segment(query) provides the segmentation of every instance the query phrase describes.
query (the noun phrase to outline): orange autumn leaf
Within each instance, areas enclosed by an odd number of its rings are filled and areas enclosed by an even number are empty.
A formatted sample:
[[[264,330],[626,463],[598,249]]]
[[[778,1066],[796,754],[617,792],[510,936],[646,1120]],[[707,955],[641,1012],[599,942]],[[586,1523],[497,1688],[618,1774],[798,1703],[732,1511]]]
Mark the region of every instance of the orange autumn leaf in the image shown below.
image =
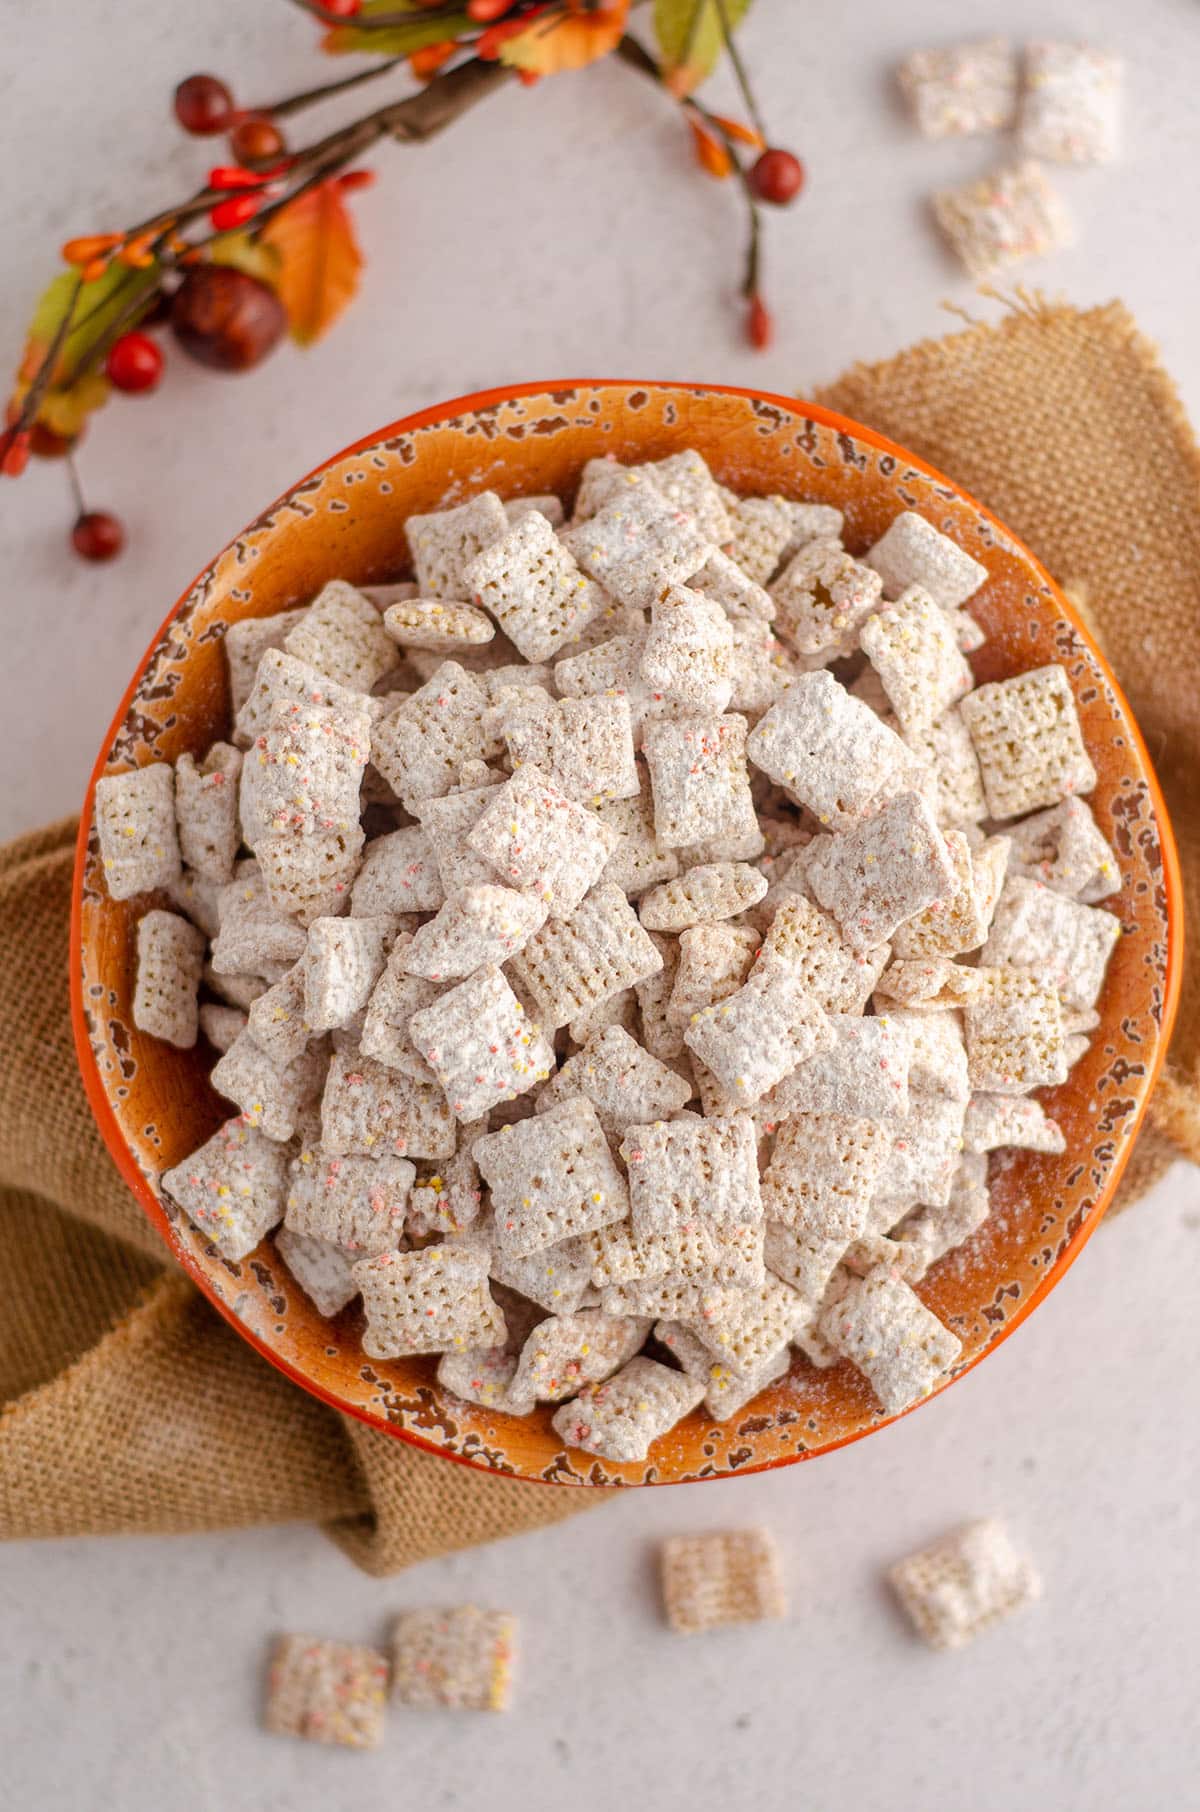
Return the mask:
[[[499,49],[499,61],[533,75],[548,75],[582,68],[615,49],[623,33],[630,0],[615,0],[598,8],[585,10],[581,0],[566,0],[566,11],[549,12],[538,18],[524,31],[506,38]]]
[[[688,123],[692,133],[695,155],[702,168],[710,175],[718,179],[724,179],[730,175],[732,168],[732,160],[727,146],[701,120],[689,116]]]
[[[765,141],[761,133],[752,127],[734,118],[713,113],[710,118],[733,140],[761,151],[765,148]]]
[[[328,180],[292,202],[264,226],[261,240],[277,252],[280,262],[275,284],[288,317],[291,335],[300,345],[308,345],[322,336],[356,295],[363,260],[337,180]]]

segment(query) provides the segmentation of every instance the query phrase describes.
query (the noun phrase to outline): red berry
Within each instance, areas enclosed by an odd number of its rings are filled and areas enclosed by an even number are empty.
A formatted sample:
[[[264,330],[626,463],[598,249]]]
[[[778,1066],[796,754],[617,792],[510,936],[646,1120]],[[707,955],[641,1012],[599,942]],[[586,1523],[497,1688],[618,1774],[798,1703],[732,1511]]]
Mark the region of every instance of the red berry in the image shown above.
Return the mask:
[[[204,73],[187,77],[174,91],[173,106],[177,121],[190,135],[210,136],[224,131],[228,126],[233,109],[233,98],[227,86],[216,77]]]
[[[251,166],[270,162],[280,157],[285,148],[284,136],[277,126],[268,118],[261,116],[249,116],[236,125],[230,135],[230,150],[239,163]]]
[[[112,559],[122,550],[125,538],[124,528],[119,518],[107,511],[86,511],[78,517],[71,531],[72,546],[80,557],[91,562],[104,562]]]
[[[213,228],[219,232],[234,229],[246,223],[256,215],[263,204],[263,197],[257,193],[242,192],[231,196],[211,208],[209,217]]]
[[[755,194],[760,200],[775,205],[783,206],[794,200],[803,186],[805,175],[803,163],[790,152],[779,148],[767,148],[758,158],[749,171],[749,182]]]
[[[324,11],[328,14],[341,18],[351,18],[357,15],[362,9],[362,0],[323,0]]]
[[[171,328],[181,348],[198,362],[214,369],[235,372],[255,366],[273,350],[286,329],[287,317],[279,297],[268,285],[235,268],[204,263],[191,269],[177,291],[172,304]]]
[[[19,477],[26,469],[31,449],[32,437],[29,430],[17,431],[11,427],[0,436],[0,474],[12,478]]]
[[[138,393],[154,389],[160,381],[164,365],[163,355],[157,343],[143,332],[131,331],[118,338],[108,352],[106,363],[107,376],[116,388],[127,393]]]
[[[749,343],[757,350],[765,350],[771,345],[774,332],[774,323],[772,315],[759,294],[751,297],[746,320],[746,332]]]
[[[515,0],[467,0],[466,11],[469,18],[477,23],[491,23],[503,16],[513,4]]]

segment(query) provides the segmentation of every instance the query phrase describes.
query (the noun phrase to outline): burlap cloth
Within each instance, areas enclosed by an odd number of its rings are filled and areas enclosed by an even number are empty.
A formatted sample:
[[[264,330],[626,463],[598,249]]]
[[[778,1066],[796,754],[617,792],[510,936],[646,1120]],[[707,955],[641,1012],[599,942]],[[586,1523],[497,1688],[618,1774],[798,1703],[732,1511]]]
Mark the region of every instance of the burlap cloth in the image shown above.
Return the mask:
[[[359,1566],[382,1575],[427,1556],[560,1520],[598,1497],[511,1481],[440,1461],[319,1404],[258,1357],[174,1268],[112,1164],[92,1122],[76,1071],[68,1014],[68,922],[74,827],[69,821],[22,838],[0,853],[0,1215],[0,1528],[7,1537],[204,1529],[299,1519],[319,1520]],[[1189,934],[1200,893],[1200,637],[1200,456],[1171,384],[1121,305],[1081,313],[1020,297],[997,326],[976,326],[841,377],[818,400],[876,427],[952,474],[1016,530],[1085,603],[1137,713],[1172,807],[1190,903]],[[1200,964],[1187,975],[1169,1076],[1159,1090],[1121,1190],[1123,1204],[1138,1197],[1180,1149],[1197,1153]]]

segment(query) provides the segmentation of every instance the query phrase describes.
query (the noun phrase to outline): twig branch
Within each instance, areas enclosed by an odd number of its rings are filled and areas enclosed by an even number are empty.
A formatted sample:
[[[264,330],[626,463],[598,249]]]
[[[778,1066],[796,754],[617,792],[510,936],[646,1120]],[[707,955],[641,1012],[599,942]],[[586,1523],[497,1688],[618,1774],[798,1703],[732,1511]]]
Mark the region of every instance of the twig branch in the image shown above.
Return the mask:
[[[751,86],[747,71],[736,43],[728,13],[726,0],[714,0],[726,50],[752,124],[766,147],[768,141],[766,127]]]
[[[315,104],[376,79],[407,63],[407,57],[398,56],[381,60],[353,74],[252,110],[275,119],[288,118]]]

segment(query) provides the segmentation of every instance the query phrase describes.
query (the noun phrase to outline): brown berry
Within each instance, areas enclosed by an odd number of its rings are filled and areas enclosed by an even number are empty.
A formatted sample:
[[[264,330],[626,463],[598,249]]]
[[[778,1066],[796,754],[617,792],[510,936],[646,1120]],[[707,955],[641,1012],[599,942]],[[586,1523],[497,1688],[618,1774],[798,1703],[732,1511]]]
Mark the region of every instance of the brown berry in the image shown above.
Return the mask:
[[[76,553],[88,562],[101,563],[113,559],[123,548],[125,537],[124,528],[119,518],[109,511],[85,511],[76,519],[71,532],[71,542]]]
[[[216,77],[206,74],[197,74],[187,78],[175,88],[173,100],[175,117],[184,130],[195,136],[210,136],[224,131],[228,126],[233,109],[233,98],[227,86]]]
[[[281,156],[285,148],[284,135],[271,120],[265,117],[251,115],[240,121],[232,130],[229,141],[231,153],[239,164],[247,166],[269,163]]]
[[[237,373],[257,365],[274,349],[286,330],[286,313],[277,295],[267,284],[230,266],[199,265],[190,270],[172,299],[171,328],[182,350],[196,361],[212,369]]]
[[[805,173],[803,164],[789,151],[772,147],[763,152],[750,169],[748,180],[755,195],[764,202],[781,206],[789,204],[798,194],[803,186]]]

